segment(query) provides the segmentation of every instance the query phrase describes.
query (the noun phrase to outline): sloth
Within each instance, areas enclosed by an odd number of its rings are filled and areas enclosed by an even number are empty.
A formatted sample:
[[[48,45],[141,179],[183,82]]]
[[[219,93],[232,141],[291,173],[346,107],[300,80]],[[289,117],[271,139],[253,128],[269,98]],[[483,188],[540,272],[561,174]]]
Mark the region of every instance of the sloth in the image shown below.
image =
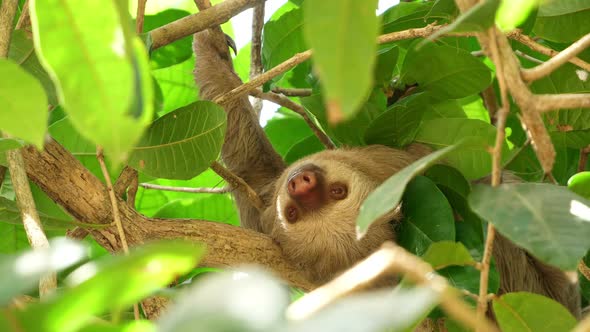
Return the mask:
[[[360,206],[370,192],[394,174],[428,153],[428,149],[419,145],[411,145],[403,150],[377,145],[323,151],[304,158],[287,167],[264,134],[247,96],[242,96],[222,105],[227,113],[227,130],[221,156],[224,163],[229,170],[243,179],[259,196],[265,205],[261,212],[250,204],[246,196],[238,191],[233,192],[242,226],[271,236],[281,247],[286,258],[301,268],[312,282],[319,284],[327,282],[377,249],[386,241],[395,241],[395,231],[390,222],[401,220],[400,208],[396,209],[373,224],[362,239],[357,240],[355,225]],[[564,272],[543,263],[498,234],[493,253],[501,279],[500,292],[529,291],[555,299],[571,311],[576,317],[580,317],[580,300],[577,285]],[[202,100],[212,100],[243,83],[234,72],[227,40],[218,27],[195,33],[193,47],[196,57],[194,76]]]

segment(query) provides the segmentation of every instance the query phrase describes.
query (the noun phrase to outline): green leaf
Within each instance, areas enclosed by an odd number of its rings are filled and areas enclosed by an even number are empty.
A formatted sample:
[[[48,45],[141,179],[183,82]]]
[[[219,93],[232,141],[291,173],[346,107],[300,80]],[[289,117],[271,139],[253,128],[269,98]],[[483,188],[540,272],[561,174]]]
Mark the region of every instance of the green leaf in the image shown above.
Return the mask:
[[[209,332],[238,331],[250,332],[261,331],[279,331],[284,323],[284,311],[289,303],[289,296],[286,288],[270,274],[255,268],[246,268],[205,276],[180,298],[170,310],[158,320],[158,331],[165,332],[182,332],[205,331]],[[256,310],[252,310],[252,302],[255,298]]]
[[[98,320],[87,325],[77,330],[77,332],[156,332],[155,325],[151,321],[147,320],[141,320],[128,322],[124,324],[120,325],[116,325],[109,322],[103,321]]]
[[[65,238],[51,241],[51,246],[48,248],[39,248],[21,253],[17,255],[3,255],[0,261],[0,272],[2,276],[2,283],[0,283],[0,304],[4,306],[10,303],[12,298],[29,291],[37,285],[40,277],[52,271],[60,271],[74,264],[87,257],[88,254],[86,248],[79,243]]]
[[[177,64],[189,59],[192,55],[192,36],[187,36],[174,42],[159,48],[151,52],[150,57],[150,63],[152,68],[162,68]],[[154,15],[145,15],[144,20],[144,27],[143,31],[149,31],[190,15],[190,13],[186,11],[177,9],[167,9]]]
[[[48,114],[47,109],[47,97],[43,87],[37,79],[18,65],[10,60],[0,59],[0,77],[11,78],[0,80],[0,102],[3,106],[0,110],[0,130],[34,144],[39,148],[42,148],[47,125]]]
[[[126,158],[126,153],[137,142],[152,116],[153,98],[152,82],[149,76],[147,55],[140,40],[136,37],[130,37],[128,15],[116,2],[86,2],[82,4],[74,0],[59,0],[37,1],[31,3],[31,17],[36,50],[44,67],[51,75],[57,88],[60,101],[77,130],[94,143],[103,146],[107,155],[111,156],[111,161],[118,164]]]
[[[303,139],[313,135],[313,133],[309,127],[301,117],[285,117],[283,118],[274,118],[270,120],[264,128],[265,133],[271,142],[274,148],[281,156],[285,157],[290,148],[291,148],[296,144]],[[284,133],[290,133],[287,135]]]
[[[470,265],[474,265],[475,263],[469,252],[462,243],[449,241],[435,242],[427,250],[422,257],[422,259],[432,265],[435,270],[441,269],[448,266],[455,265],[461,266]]]
[[[452,167],[446,165],[438,164],[440,165],[435,165],[426,171],[424,175],[428,177],[438,185],[441,185],[453,190],[459,194],[463,197],[467,197],[471,190],[471,185],[460,172],[456,169]]]
[[[297,332],[314,331],[403,331],[409,330],[413,331],[416,324],[422,320],[432,309],[438,301],[437,293],[426,287],[406,288],[396,288],[393,292],[389,290],[384,290],[347,297],[322,310],[307,320],[298,322],[289,331]]]
[[[424,95],[416,95],[417,97],[409,97],[393,105],[387,111],[382,113],[373,120],[368,127],[365,133],[365,142],[368,144],[380,144],[392,147],[401,148],[413,141],[421,123],[423,114],[432,111],[426,99],[420,97]],[[412,99],[408,102],[406,99]]]
[[[458,145],[454,145],[435,152],[418,160],[392,176],[378,187],[366,198],[361,207],[356,221],[357,227],[357,235],[363,235],[371,224],[380,217],[397,207],[401,199],[406,186],[412,178],[426,170],[430,166],[450,152],[457,148]]]
[[[198,100],[198,89],[195,84],[194,77],[188,74],[194,70],[196,58],[192,57],[181,63],[152,71],[154,77],[160,87],[164,100],[162,110],[157,114],[160,116],[174,110],[188,105]]]
[[[15,202],[0,196],[0,222],[18,225],[22,225],[22,219],[18,208]],[[76,226],[92,227],[92,224],[86,224],[74,221],[70,219],[55,217],[42,212],[38,211],[40,219],[45,229],[64,229]]]
[[[505,294],[500,297],[495,297],[493,301],[493,308],[496,319],[503,332],[532,331],[539,332],[570,331],[576,326],[577,321],[567,309],[555,301],[543,296],[536,294],[524,292],[518,292]]]
[[[491,162],[492,158],[488,150],[489,146],[494,146],[495,142],[496,129],[491,125],[480,120],[453,118],[441,119],[433,119],[422,123],[418,132],[415,138],[416,142],[427,144],[436,148],[450,146],[464,140],[465,142],[462,146],[449,154],[446,159],[449,164],[459,170],[468,179],[477,179],[490,173],[492,168]],[[507,160],[509,156],[508,151],[508,145],[504,142],[503,147],[502,161]]]
[[[500,4],[500,0],[486,0],[477,3],[462,14],[457,17],[455,21],[431,35],[428,39],[433,40],[445,34],[452,32],[472,32],[470,31],[480,32],[484,31],[493,25],[497,9]]]
[[[228,195],[222,195],[218,194],[207,197],[188,199],[182,199],[173,201],[163,206],[155,213],[154,217],[159,218],[180,218],[197,219],[220,222],[237,226],[240,225],[239,217],[233,201]]]
[[[590,141],[590,128],[585,130],[581,130],[565,131],[566,132],[558,131],[552,131],[549,133],[551,137],[552,142],[557,146],[578,149],[582,149],[586,147]],[[562,110],[561,112],[566,112],[566,110]]]
[[[296,143],[289,149],[284,158],[286,163],[290,164],[302,158],[325,149],[325,147],[319,140],[315,135],[311,135]]]
[[[24,30],[14,30],[9,48],[8,58],[13,60],[29,73],[38,79],[44,88],[47,95],[49,104],[54,105],[58,105],[57,96],[54,84],[46,71],[42,67],[34,50],[34,46],[33,41],[29,38]]]
[[[434,242],[443,241],[455,241],[455,223],[452,210],[448,202],[443,194],[431,180],[423,176],[418,176],[409,183],[403,196],[403,201],[402,208],[404,219],[400,226],[398,233],[398,240],[399,244],[411,252],[417,255],[422,255]]]
[[[120,310],[130,306],[160,287],[164,286],[172,281],[178,275],[192,270],[204,253],[203,247],[192,243],[165,241],[134,248],[127,256],[108,257],[99,264],[94,263],[90,266],[82,266],[68,277],[68,281],[76,285],[39,304],[31,305],[23,312],[15,313],[16,317],[23,328],[41,332],[46,331],[75,331],[93,319],[95,315],[101,314],[111,310]],[[87,275],[89,270],[98,272],[91,276]]]
[[[590,200],[590,171],[584,171],[586,172],[581,172],[574,175],[569,179],[567,185],[570,190],[583,197]]]
[[[482,185],[477,185],[469,198],[469,202],[475,212],[485,219],[494,224],[499,232],[518,245],[524,248],[539,259],[548,264],[567,270],[575,269],[579,260],[590,246],[590,202],[562,187],[547,184],[531,183],[521,183],[519,184],[504,184],[496,188]]]
[[[498,9],[495,20],[498,26],[504,31],[508,31],[512,30],[524,22],[527,18],[534,10],[540,1],[538,0],[502,0]]]
[[[444,99],[456,99],[465,97],[482,92],[492,81],[491,70],[479,60],[471,55],[468,51],[458,48],[431,43],[427,43],[418,48],[414,42],[414,47],[410,48],[406,55],[401,74],[401,79],[405,84],[410,85],[417,83],[422,90],[427,91],[435,98]],[[428,63],[428,71],[424,67],[424,63]]]
[[[387,85],[392,78],[393,72],[397,63],[398,58],[399,54],[399,48],[394,45],[386,45],[381,47],[377,53],[377,63],[374,70],[375,82],[379,85],[385,84]]]
[[[379,21],[375,13],[377,6],[377,0],[358,1],[354,0],[324,0],[322,1],[306,1],[303,5],[306,23],[304,27],[305,36],[314,51],[313,56],[314,64],[323,83],[329,113],[336,117],[349,118],[358,110],[371,91],[373,81],[372,76],[375,63],[377,46],[376,39],[379,32]]]
[[[25,144],[22,140],[10,138],[1,138],[0,136],[0,155],[4,155],[5,152],[9,150],[17,149],[23,147]],[[3,157],[0,157],[1,161]]]
[[[209,167],[212,161],[216,160],[220,153],[226,126],[226,118],[225,111],[219,105],[206,101],[199,101],[167,114],[155,121],[148,129],[138,145],[134,149],[128,163],[150,176],[174,179],[189,179],[197,175]]]
[[[388,33],[413,28],[423,27],[430,22],[425,19],[432,7],[432,2],[401,2],[387,10],[381,15],[382,21],[382,33]]]
[[[590,12],[590,2],[583,0],[570,0],[568,1],[543,1],[540,5],[536,22],[533,30],[536,35],[544,39],[566,43],[575,41],[589,32],[586,26]]]

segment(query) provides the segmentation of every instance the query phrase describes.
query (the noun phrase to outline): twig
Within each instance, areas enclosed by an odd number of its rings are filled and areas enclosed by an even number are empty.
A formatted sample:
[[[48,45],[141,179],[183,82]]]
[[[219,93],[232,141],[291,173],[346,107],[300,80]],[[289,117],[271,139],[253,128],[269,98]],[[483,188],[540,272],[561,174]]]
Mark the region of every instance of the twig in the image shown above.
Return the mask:
[[[585,263],[583,259],[581,259],[578,265],[578,271],[588,280],[590,280],[590,269]]]
[[[310,58],[312,54],[312,50],[308,50],[296,54],[282,63],[245,83],[222,95],[216,98],[214,102],[222,105],[233,100],[238,97],[255,89],[275,77],[287,71]],[[411,29],[385,34],[378,37],[378,42],[379,44],[408,39],[428,36],[445,26],[431,24],[423,28]]]
[[[144,23],[145,13],[146,4],[147,0],[139,0],[137,1],[136,22],[136,33],[139,34],[143,32]]]
[[[138,185],[146,189],[151,189],[169,191],[177,192],[196,193],[222,194],[230,192],[229,188],[200,188],[182,187],[178,187],[166,186],[148,183],[142,183]]]
[[[230,18],[247,9],[256,6],[266,0],[226,0],[216,5],[192,15],[187,16],[157,28],[149,32],[152,42],[151,51],[171,43],[175,41],[211,27],[227,22]]]
[[[538,64],[542,64],[545,62],[541,60],[540,60],[522,52],[523,51],[517,50],[515,50],[515,54],[523,58],[536,63]]]
[[[112,183],[107,169],[104,160],[103,148],[101,146],[97,146],[96,156],[100,166],[102,172],[105,179],[106,186],[108,191],[111,203],[112,211],[114,222],[117,228],[121,243],[121,247],[124,253],[128,255],[129,250],[125,233],[122,225],[118,203]],[[134,316],[135,320],[140,320],[139,311],[138,303],[134,303],[133,307],[134,311]]]
[[[312,89],[298,88],[286,88],[276,87],[272,89],[272,92],[284,95],[290,97],[304,97],[311,96],[312,94]]]
[[[261,74],[263,70],[261,52],[262,40],[261,40],[264,21],[265,3],[255,6],[252,21],[251,55],[250,72],[249,78],[251,79]],[[259,118],[263,105],[262,100],[259,98],[255,98],[253,105],[254,112]]]
[[[527,69],[523,69],[521,74],[524,80],[530,82],[539,79],[548,75],[559,67],[567,62],[581,52],[590,45],[590,34],[587,34],[559,53],[547,61],[533,68]]]
[[[545,112],[563,109],[590,108],[590,94],[556,94],[554,95],[534,95],[530,97],[529,103],[539,112]]]
[[[122,250],[126,255],[129,251],[129,250],[126,238],[123,227],[121,221],[118,204],[114,189],[107,169],[104,160],[104,156],[102,147],[98,146],[97,147],[96,155],[105,181],[108,193],[110,198],[113,216],[113,220],[117,228],[121,243]]]
[[[515,40],[531,49],[532,50],[545,55],[552,57],[556,56],[559,52],[538,43],[532,38],[530,36],[523,34],[519,31],[515,31],[507,36],[512,39]],[[568,59],[569,62],[585,70],[590,72],[590,64],[576,57]]]
[[[590,153],[590,145],[588,145],[588,146],[580,150],[580,154],[578,163],[577,172],[581,172],[585,171],[587,162],[588,160],[588,156]]]
[[[20,149],[14,149],[6,152],[7,161],[16,197],[24,228],[28,241],[33,249],[44,248],[48,248],[49,244],[48,240],[43,230],[26,174],[24,160]],[[18,5],[18,0],[4,0],[1,5],[0,10],[0,58],[7,58],[13,27],[14,19]],[[40,278],[39,287],[39,293],[42,297],[52,292],[57,288],[57,279],[55,273],[50,273]],[[6,170],[5,168],[2,177],[3,179]]]
[[[48,248],[49,244],[48,240],[43,230],[31,191],[25,170],[24,161],[20,149],[16,149],[7,151],[6,155],[12,182],[21,216],[28,241],[33,249]],[[39,292],[42,297],[49,294],[57,288],[57,279],[55,273],[51,273],[42,277],[39,284]]]
[[[257,97],[262,99],[271,101],[279,105],[289,109],[300,115],[312,130],[316,136],[324,146],[328,149],[334,149],[336,146],[332,141],[313,121],[309,116],[305,110],[304,107],[294,102],[288,98],[279,94],[273,93],[264,93],[258,89],[250,91],[250,95]]]
[[[12,34],[14,18],[18,7],[18,0],[5,0],[1,2],[0,11],[0,58],[5,58],[7,57]]]
[[[243,192],[248,198],[250,202],[258,211],[262,211],[264,207],[264,203],[254,190],[241,178],[234,174],[216,161],[211,164],[211,169],[221,177],[234,189]]]
[[[18,29],[22,29],[29,28],[31,25],[30,17],[29,12],[29,0],[26,0],[22,7],[21,14],[18,20],[15,28]]]
[[[398,274],[402,274],[418,284],[429,286],[433,290],[439,295],[442,308],[453,318],[463,323],[466,327],[475,328],[478,322],[472,309],[460,298],[462,293],[450,286],[445,278],[435,274],[431,266],[394,243],[386,242],[379,250],[333,280],[309,293],[289,306],[287,310],[287,318],[294,320],[305,319],[338,299],[354,292],[365,288],[375,281],[381,278]],[[498,331],[485,317],[480,323],[485,331]]]
[[[490,119],[494,124],[496,121],[496,117],[498,109],[498,104],[497,102],[493,84],[489,86],[484,90],[480,93],[482,99],[485,107],[488,111],[489,117],[490,115]]]

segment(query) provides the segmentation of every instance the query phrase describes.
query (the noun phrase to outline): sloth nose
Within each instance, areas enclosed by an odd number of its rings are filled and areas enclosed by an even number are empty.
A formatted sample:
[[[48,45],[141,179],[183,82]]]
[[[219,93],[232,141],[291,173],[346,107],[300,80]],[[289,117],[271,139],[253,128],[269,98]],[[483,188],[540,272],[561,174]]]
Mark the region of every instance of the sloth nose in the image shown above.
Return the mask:
[[[296,199],[301,198],[307,196],[312,192],[313,192],[317,185],[317,179],[316,174],[312,171],[302,171],[291,178],[288,182],[288,192],[291,197]]]

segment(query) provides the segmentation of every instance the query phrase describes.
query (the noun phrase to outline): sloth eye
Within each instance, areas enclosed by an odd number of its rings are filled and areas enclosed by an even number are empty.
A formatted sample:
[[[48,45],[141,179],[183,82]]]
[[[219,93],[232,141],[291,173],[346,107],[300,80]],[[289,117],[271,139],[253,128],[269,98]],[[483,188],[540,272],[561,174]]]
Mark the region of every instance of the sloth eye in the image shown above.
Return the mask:
[[[345,184],[339,183],[334,183],[330,186],[329,193],[331,198],[337,200],[341,200],[347,197],[348,192],[347,187]]]

